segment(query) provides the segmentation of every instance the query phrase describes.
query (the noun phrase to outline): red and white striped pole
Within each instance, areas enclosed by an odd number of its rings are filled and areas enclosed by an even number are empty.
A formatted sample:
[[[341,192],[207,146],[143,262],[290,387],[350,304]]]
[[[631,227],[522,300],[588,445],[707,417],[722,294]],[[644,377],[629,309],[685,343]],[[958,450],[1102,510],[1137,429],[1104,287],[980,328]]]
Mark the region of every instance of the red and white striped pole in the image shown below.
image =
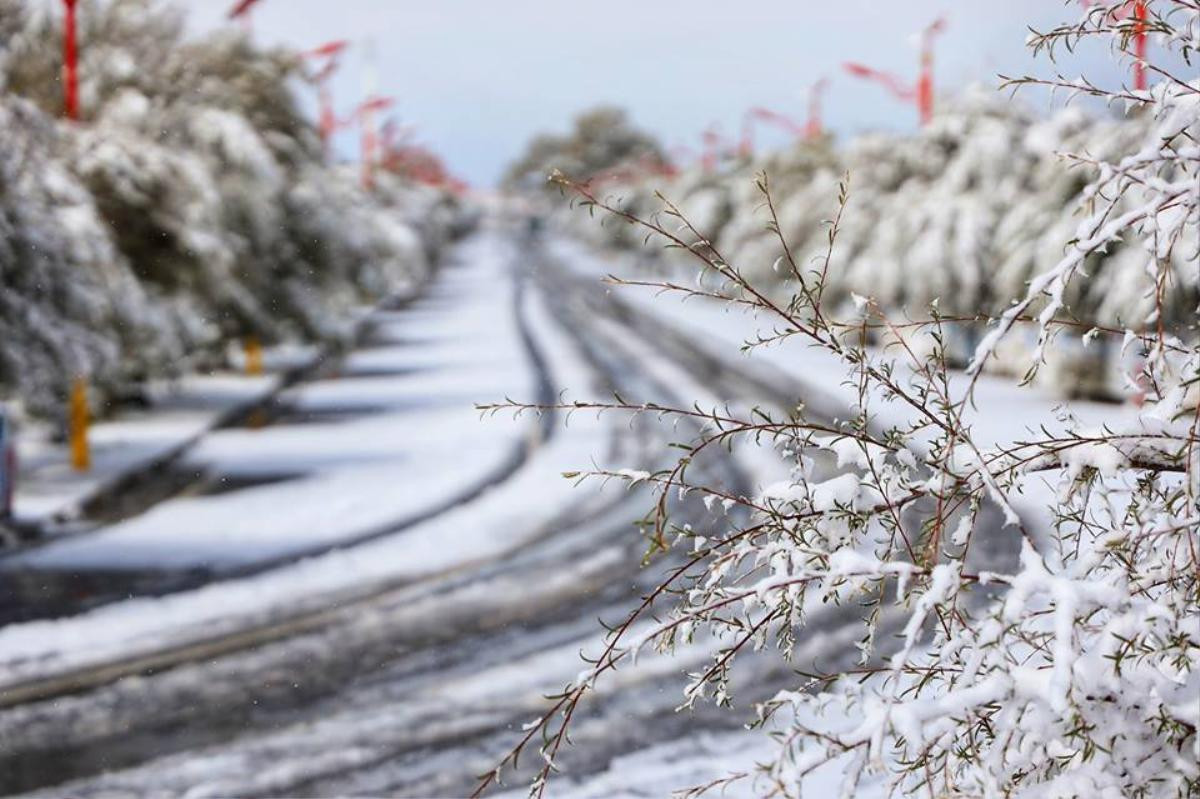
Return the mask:
[[[63,0],[65,8],[64,27],[64,64],[63,68],[64,100],[65,112],[68,119],[78,120],[80,115],[78,80],[78,54],[76,0]]]

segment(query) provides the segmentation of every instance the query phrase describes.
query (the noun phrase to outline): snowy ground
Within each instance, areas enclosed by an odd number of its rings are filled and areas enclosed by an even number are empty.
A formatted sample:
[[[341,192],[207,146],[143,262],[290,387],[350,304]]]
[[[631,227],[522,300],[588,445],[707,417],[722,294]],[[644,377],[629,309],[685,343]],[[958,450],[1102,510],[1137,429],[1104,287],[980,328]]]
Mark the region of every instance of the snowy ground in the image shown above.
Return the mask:
[[[219,374],[191,376],[157,388],[157,402],[152,410],[125,414],[116,419],[93,425],[89,435],[92,453],[92,468],[82,473],[71,469],[68,447],[52,440],[48,430],[31,431],[17,438],[20,472],[14,503],[14,516],[23,524],[43,524],[57,520],[67,520],[77,515],[81,506],[121,476],[152,463],[194,440],[219,422],[225,414],[263,398],[278,386],[278,377]]]
[[[560,473],[594,464],[641,469],[661,464],[664,442],[687,433],[623,419],[575,413],[570,420],[479,416],[472,404],[501,398],[602,397],[612,389],[641,400],[785,404],[820,394],[832,414],[844,398],[828,364],[780,347],[748,362],[735,348],[751,331],[745,318],[696,304],[617,302],[593,277],[612,266],[576,248],[555,244],[552,258],[492,227],[461,245],[421,301],[377,318],[361,349],[283,395],[276,423],[257,429],[224,429],[203,437],[184,461],[218,489],[169,499],[125,521],[32,550],[1,564],[5,581],[205,572],[206,584],[73,609],[69,616],[0,627],[0,792],[85,796],[465,795],[545,705],[542,697],[574,677],[600,637],[597,616],[613,622],[653,583],[663,564],[641,565],[645,545],[632,526],[648,506],[643,491],[564,481]],[[713,643],[701,641],[672,658],[651,656],[605,680],[581,715],[552,796],[658,796],[747,768],[771,754],[768,740],[740,729],[752,703],[791,683],[790,667],[769,655],[744,659],[736,712],[676,713],[684,672],[708,659]],[[780,477],[784,465],[769,451],[742,448],[695,465],[734,490],[751,491]],[[812,624],[799,658],[829,664],[853,655],[853,609],[833,609]],[[835,769],[813,776],[812,795],[826,795],[838,777]],[[698,525],[719,523],[699,508],[683,505]],[[731,786],[730,795],[756,795],[752,779]]]

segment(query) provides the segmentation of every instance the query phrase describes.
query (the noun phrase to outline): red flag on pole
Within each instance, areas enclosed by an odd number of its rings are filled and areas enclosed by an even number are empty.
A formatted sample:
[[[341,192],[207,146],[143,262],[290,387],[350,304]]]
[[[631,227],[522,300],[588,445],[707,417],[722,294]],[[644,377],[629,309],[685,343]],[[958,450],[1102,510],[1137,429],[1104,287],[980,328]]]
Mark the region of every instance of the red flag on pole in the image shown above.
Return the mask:
[[[893,74],[879,70],[854,62],[847,62],[843,65],[845,70],[854,76],[879,83],[900,100],[910,103],[916,96],[915,90],[903,83],[901,79]]]
[[[304,55],[308,57],[319,58],[334,58],[338,56],[349,46],[349,42],[344,40],[340,40],[330,42],[308,51]]]
[[[240,0],[230,11],[228,15],[228,19],[234,19],[245,16],[248,12],[259,0]]]
[[[762,107],[752,107],[746,111],[743,117],[742,139],[739,148],[739,155],[748,156],[753,153],[754,133],[753,123],[758,120],[779,126],[797,138],[803,137],[805,133],[805,127],[784,114]]]
[[[933,38],[945,30],[946,24],[944,18],[939,18],[924,29],[921,36],[920,72],[916,86],[910,86],[891,73],[883,72],[861,64],[850,62],[845,63],[844,67],[850,74],[879,83],[889,90],[895,96],[905,102],[915,102],[918,108],[922,124],[926,124],[932,119],[934,103],[933,68]]]

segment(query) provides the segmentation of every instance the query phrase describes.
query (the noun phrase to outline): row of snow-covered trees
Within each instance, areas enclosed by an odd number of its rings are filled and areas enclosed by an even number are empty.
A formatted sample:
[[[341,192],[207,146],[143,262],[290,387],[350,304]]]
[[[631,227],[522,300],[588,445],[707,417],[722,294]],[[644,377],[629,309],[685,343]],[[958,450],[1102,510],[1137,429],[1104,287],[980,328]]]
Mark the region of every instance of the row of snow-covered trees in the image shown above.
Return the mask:
[[[766,227],[767,216],[753,176],[760,170],[769,176],[783,234],[801,264],[823,256],[828,246],[826,221],[844,176],[849,175],[849,199],[838,247],[828,270],[827,301],[850,305],[854,294],[921,317],[935,299],[943,316],[973,316],[999,313],[1032,277],[1056,264],[1080,223],[1079,202],[1098,170],[1093,166],[1145,139],[1155,120],[1137,108],[1127,115],[1101,117],[1074,107],[1041,118],[989,91],[975,90],[953,100],[926,128],[913,135],[871,134],[837,145],[826,137],[757,159],[730,160],[713,173],[691,168],[672,181],[644,172],[642,181],[593,181],[595,195],[640,215],[662,208],[656,190],[671,199],[721,255],[756,281],[787,280],[779,238]],[[1146,317],[1155,302],[1142,244],[1129,235],[1088,256],[1087,271],[1098,279],[1070,285],[1062,314],[1090,325],[1117,327]],[[1200,293],[1195,228],[1173,250],[1169,273],[1171,290],[1163,294],[1162,322],[1173,329],[1192,322]],[[626,225],[609,224],[599,232],[582,217],[563,215],[580,232],[620,246],[641,246],[644,233]],[[1082,153],[1064,170],[1060,153]]]
[[[82,121],[62,120],[61,19],[30,0],[0,0],[0,395],[34,413],[56,413],[74,376],[87,376],[102,397],[137,381],[212,362],[237,336],[256,335],[267,341],[340,335],[338,310],[402,289],[428,270],[430,255],[452,228],[456,210],[444,194],[382,176],[373,193],[360,188],[353,170],[326,165],[314,126],[303,116],[295,94],[304,74],[296,53],[258,48],[241,32],[223,31],[198,39],[186,35],[182,7],[155,0],[96,0],[80,10]]]

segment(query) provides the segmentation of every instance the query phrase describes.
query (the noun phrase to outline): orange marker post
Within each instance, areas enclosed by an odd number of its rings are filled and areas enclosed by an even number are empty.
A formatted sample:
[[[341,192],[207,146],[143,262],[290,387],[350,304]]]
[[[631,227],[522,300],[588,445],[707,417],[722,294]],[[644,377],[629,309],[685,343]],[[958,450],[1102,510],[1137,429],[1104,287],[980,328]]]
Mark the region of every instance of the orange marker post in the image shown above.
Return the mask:
[[[252,336],[245,339],[243,344],[245,360],[245,371],[247,375],[254,376],[262,375],[264,370],[262,346],[257,337]]]
[[[81,472],[89,470],[91,466],[90,448],[88,433],[90,422],[86,378],[77,376],[73,383],[70,399],[69,416],[69,439],[72,468]]]

